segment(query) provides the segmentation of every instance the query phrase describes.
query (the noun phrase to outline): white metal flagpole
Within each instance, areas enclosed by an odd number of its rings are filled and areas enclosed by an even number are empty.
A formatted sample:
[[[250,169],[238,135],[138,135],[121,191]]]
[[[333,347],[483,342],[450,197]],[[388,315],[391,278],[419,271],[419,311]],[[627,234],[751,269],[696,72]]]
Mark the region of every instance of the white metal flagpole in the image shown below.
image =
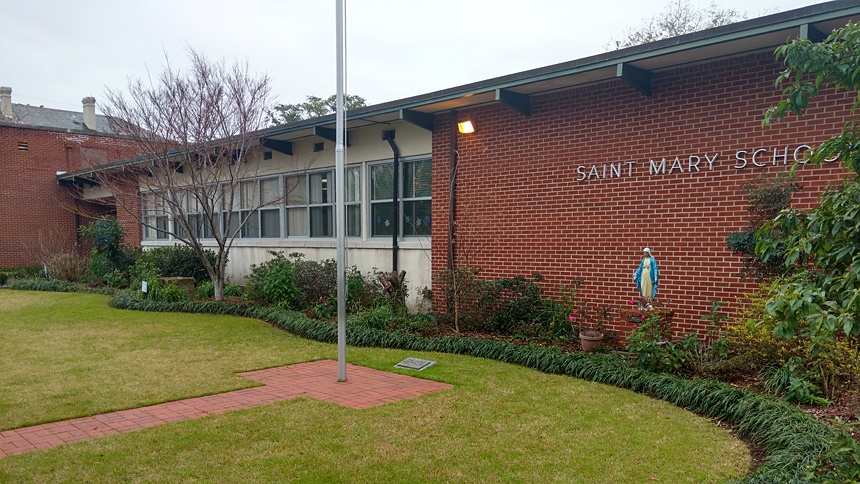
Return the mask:
[[[336,105],[335,189],[336,209],[335,226],[337,241],[337,279],[338,329],[338,381],[342,382],[346,381],[346,300],[347,296],[345,278],[346,253],[345,246],[345,174],[344,127],[345,120],[344,97],[344,91],[346,74],[345,69],[345,0],[336,0],[337,32],[337,82]]]

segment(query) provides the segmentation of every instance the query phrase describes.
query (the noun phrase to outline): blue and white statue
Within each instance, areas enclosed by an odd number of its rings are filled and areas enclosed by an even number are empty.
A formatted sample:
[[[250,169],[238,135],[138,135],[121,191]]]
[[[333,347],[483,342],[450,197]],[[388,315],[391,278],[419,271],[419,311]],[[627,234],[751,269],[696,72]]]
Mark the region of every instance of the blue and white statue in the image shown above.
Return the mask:
[[[634,273],[634,281],[641,296],[648,300],[652,300],[657,295],[659,274],[657,264],[648,247],[643,248],[644,256],[638,268]]]

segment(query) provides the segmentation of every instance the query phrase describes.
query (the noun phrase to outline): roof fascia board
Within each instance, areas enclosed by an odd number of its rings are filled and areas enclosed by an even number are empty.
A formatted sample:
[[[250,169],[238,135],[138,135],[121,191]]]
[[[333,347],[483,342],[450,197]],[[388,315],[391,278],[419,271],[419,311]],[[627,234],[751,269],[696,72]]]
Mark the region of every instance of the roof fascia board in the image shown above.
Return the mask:
[[[649,48],[642,50],[642,45],[616,52],[635,50],[626,54],[613,56],[614,52],[573,61],[571,67],[562,67],[571,63],[563,63],[461,86],[437,92],[359,109],[349,112],[351,118],[384,114],[402,109],[412,109],[465,96],[484,93],[499,89],[508,89],[523,85],[616,65],[620,63],[628,64],[641,60],[722,43],[795,28],[799,30],[802,25],[860,15],[860,6],[850,6],[825,12],[803,16],[789,16],[784,19],[773,19],[762,25],[739,29],[735,26],[751,22],[761,22],[763,19],[754,19],[733,25],[711,29],[653,43],[646,44]],[[800,12],[790,11],[773,15],[777,17]],[[720,32],[723,28],[735,27],[727,32]]]

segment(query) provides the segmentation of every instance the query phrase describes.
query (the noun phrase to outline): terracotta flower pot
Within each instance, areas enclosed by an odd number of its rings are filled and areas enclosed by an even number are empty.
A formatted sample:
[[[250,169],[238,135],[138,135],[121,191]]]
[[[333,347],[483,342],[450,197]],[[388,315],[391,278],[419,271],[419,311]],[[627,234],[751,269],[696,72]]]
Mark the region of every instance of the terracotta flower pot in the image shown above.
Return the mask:
[[[598,348],[602,345],[605,335],[602,333],[595,330],[584,330],[579,332],[580,341],[583,352],[591,352]]]

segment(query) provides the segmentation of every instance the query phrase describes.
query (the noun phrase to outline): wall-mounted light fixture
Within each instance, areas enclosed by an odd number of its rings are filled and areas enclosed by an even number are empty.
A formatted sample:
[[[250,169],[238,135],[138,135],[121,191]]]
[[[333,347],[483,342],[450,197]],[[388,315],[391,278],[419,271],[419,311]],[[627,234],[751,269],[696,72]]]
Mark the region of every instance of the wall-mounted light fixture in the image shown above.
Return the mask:
[[[471,120],[466,120],[466,121],[458,123],[458,129],[460,133],[465,134],[474,133],[475,129],[473,124]]]

